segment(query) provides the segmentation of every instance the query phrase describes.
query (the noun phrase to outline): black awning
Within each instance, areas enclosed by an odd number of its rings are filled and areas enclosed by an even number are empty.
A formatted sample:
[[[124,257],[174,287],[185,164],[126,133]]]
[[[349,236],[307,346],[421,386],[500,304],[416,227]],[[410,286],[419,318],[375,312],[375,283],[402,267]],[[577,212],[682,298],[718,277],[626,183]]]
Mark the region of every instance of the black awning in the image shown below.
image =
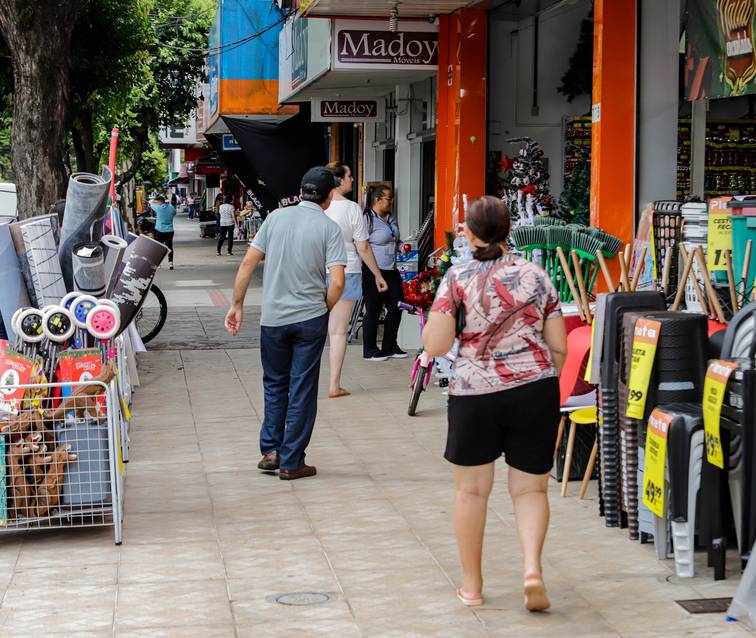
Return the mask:
[[[267,213],[278,207],[278,199],[263,186],[259,182],[258,176],[242,151],[224,151],[222,147],[222,134],[212,134],[204,133],[205,137],[229,172],[236,176],[246,190],[255,196],[260,203],[263,209],[260,213]]]
[[[235,138],[248,162],[272,194],[280,201],[299,196],[302,175],[310,168],[327,163],[328,156],[324,125],[310,122],[309,105],[300,105],[300,113],[280,123],[270,123],[235,119],[223,116],[224,121]]]

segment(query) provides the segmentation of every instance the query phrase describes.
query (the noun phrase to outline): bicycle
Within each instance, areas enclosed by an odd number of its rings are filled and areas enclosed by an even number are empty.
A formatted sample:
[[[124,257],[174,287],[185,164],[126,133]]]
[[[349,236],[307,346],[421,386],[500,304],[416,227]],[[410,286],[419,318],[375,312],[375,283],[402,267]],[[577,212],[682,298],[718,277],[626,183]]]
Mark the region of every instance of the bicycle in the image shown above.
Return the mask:
[[[408,409],[408,416],[415,416],[419,399],[421,394],[428,386],[430,382],[434,367],[437,367],[437,363],[436,358],[430,355],[422,349],[414,361],[411,372],[409,385],[411,393]],[[425,327],[425,313],[422,308],[412,306],[403,302],[399,302],[398,306],[404,311],[409,314],[419,316],[421,335]],[[446,355],[442,358],[452,363],[456,357],[451,352]],[[442,386],[444,381],[448,382],[448,378],[442,375],[440,381]]]
[[[156,337],[162,329],[167,319],[168,308],[166,299],[164,294],[154,282],[148,290],[142,303],[134,319],[137,330],[141,338],[143,343],[147,343]]]

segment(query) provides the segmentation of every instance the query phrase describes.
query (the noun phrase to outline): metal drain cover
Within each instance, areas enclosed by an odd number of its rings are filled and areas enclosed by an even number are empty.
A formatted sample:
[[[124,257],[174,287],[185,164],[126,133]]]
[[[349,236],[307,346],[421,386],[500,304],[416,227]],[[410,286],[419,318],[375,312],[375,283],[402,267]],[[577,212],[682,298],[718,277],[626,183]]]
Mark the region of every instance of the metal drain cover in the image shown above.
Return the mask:
[[[682,600],[674,601],[679,605],[685,609],[688,613],[693,614],[722,613],[726,613],[732,601],[731,597],[728,598],[709,598]]]
[[[320,592],[298,592],[283,594],[275,597],[275,602],[284,605],[297,606],[301,606],[321,604],[325,603],[331,600],[331,596],[328,594]]]

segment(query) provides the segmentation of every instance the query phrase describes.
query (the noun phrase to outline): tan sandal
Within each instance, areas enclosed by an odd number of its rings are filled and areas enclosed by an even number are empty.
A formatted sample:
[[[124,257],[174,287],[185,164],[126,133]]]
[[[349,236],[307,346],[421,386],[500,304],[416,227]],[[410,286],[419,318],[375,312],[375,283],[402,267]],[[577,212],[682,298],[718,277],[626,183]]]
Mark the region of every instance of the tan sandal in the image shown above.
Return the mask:
[[[349,396],[352,394],[347,390],[342,388],[339,388],[339,390],[335,392],[329,392],[328,394],[328,398],[339,398]]]
[[[528,611],[535,612],[545,611],[550,608],[551,604],[547,595],[545,585],[541,576],[536,574],[525,575],[523,588],[524,594],[524,605]]]
[[[479,606],[483,604],[484,600],[481,594],[468,593],[464,592],[460,587],[456,591],[457,598],[466,606]]]

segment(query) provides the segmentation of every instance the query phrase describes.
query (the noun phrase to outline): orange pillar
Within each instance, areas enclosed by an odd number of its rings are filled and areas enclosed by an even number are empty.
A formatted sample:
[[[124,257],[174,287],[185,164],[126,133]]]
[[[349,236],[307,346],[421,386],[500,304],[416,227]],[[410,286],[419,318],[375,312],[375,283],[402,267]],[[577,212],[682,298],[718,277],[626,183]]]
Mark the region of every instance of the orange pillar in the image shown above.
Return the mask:
[[[435,245],[439,246],[445,243],[445,231],[452,229],[455,209],[459,221],[463,220],[463,194],[471,200],[484,194],[485,188],[487,53],[487,14],[485,10],[465,9],[440,18],[437,95],[436,147],[436,192]]]
[[[637,0],[594,0],[594,15],[593,110],[591,169],[591,225],[597,226],[627,242],[632,239],[635,215],[636,112],[635,107],[636,89]],[[612,260],[612,267],[618,272],[617,260]]]

